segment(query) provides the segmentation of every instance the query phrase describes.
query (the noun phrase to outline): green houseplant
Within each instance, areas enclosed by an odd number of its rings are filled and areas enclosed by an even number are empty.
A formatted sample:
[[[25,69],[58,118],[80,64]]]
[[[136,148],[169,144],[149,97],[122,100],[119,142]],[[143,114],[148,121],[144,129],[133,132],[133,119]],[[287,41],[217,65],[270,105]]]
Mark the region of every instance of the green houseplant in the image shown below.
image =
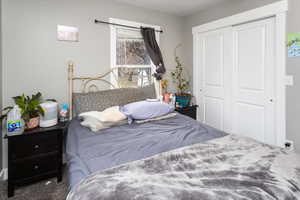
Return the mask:
[[[23,95],[19,96],[13,97],[13,99],[16,105],[18,105],[21,110],[21,116],[23,120],[24,120],[26,125],[26,129],[31,129],[36,128],[39,124],[39,117],[40,115],[44,116],[44,111],[40,105],[42,102],[42,96],[40,92],[36,93],[38,94],[33,94],[31,97]],[[11,106],[5,108],[2,110],[7,112],[5,114],[1,116],[2,119],[7,116],[8,112],[14,108]]]
[[[188,92],[189,88],[189,81],[185,78],[184,73],[184,69],[178,56],[177,55],[176,50],[182,45],[178,45],[175,49],[175,59],[176,65],[175,70],[171,72],[171,76],[173,80],[173,81],[176,85],[177,92],[176,93],[176,102],[178,102],[181,107],[185,107],[189,105],[190,104],[191,96]]]

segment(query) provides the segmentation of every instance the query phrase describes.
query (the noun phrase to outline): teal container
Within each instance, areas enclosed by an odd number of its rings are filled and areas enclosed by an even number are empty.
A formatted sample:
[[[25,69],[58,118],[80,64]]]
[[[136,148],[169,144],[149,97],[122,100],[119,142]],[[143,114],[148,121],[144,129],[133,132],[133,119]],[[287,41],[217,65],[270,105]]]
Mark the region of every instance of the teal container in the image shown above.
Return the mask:
[[[176,104],[178,104],[180,108],[181,107],[186,107],[190,105],[191,97],[192,96],[177,96],[176,94]]]

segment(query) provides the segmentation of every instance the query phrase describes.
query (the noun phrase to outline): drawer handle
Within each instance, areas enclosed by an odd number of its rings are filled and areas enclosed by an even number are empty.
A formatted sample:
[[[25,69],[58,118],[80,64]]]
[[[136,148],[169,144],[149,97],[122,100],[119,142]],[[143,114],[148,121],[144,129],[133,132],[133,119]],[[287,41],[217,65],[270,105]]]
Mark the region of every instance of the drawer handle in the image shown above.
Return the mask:
[[[35,145],[34,148],[35,150],[39,149],[40,146],[39,145]]]
[[[34,167],[35,170],[38,170],[39,168],[38,164],[37,166],[36,164]]]

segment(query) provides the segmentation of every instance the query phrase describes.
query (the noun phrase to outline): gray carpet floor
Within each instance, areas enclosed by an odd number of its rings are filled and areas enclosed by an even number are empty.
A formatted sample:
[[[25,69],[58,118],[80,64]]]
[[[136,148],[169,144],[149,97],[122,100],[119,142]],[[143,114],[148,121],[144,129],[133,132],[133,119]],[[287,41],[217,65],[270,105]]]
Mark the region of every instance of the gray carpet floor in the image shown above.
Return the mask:
[[[7,183],[5,182],[0,182],[0,200],[65,200],[68,192],[67,185],[67,179],[65,175],[64,174],[63,181],[59,183],[57,183],[56,178],[50,179],[26,186],[16,187],[14,197],[7,198]]]

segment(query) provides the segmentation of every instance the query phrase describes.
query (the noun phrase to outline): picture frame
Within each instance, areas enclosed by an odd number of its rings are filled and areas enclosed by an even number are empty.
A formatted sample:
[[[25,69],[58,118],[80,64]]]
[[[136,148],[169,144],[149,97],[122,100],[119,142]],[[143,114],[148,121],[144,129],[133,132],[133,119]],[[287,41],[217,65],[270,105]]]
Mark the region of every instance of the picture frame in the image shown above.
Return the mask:
[[[57,40],[60,41],[78,42],[79,42],[79,29],[76,27],[61,25],[57,25]]]

